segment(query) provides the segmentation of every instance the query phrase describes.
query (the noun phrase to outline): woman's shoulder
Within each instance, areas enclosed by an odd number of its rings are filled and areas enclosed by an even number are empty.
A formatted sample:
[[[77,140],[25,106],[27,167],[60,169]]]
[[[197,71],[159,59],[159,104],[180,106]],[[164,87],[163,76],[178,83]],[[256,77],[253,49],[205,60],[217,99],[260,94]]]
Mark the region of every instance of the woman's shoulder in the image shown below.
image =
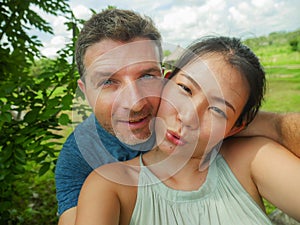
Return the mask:
[[[258,192],[256,182],[253,178],[253,162],[256,158],[260,150],[269,145],[273,145],[275,143],[271,140],[266,138],[260,137],[249,137],[247,138],[231,138],[225,141],[224,142],[220,152],[224,158],[233,173],[237,179],[244,188],[257,203],[259,205],[263,208],[259,191]]]
[[[96,182],[106,183],[112,185],[126,185],[133,186],[137,185],[140,168],[137,158],[124,162],[116,162],[103,165],[97,168],[89,175],[90,179],[92,179]]]

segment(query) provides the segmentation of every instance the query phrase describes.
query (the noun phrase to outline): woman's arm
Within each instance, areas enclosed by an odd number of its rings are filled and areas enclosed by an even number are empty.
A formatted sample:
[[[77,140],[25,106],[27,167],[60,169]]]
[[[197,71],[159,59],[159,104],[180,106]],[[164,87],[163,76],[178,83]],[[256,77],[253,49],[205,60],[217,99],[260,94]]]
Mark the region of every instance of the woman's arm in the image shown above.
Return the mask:
[[[284,146],[292,152],[297,156],[300,157],[300,113],[282,113],[264,112],[260,111],[256,117],[249,125],[244,131],[240,132],[237,136],[261,136],[269,138],[279,143]]]
[[[251,174],[260,194],[277,207],[292,217],[299,221],[300,221],[300,200],[299,196],[300,184],[300,159],[294,155],[282,146],[277,143],[264,138],[254,138],[252,143],[251,143],[256,152],[251,164]]]
[[[93,171],[88,177],[85,182],[81,190],[78,203],[77,210],[76,221],[76,225],[118,225],[120,216],[120,203],[117,192],[114,185],[109,181],[104,178],[97,172]]]

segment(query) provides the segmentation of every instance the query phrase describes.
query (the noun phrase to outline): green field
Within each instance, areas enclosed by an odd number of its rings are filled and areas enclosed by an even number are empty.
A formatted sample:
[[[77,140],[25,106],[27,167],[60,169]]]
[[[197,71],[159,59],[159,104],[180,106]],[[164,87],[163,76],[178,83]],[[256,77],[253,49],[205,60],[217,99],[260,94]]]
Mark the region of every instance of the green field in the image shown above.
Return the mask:
[[[300,112],[300,64],[298,65],[280,66],[274,67],[276,66],[270,66],[265,68],[267,76],[267,88],[265,97],[265,101],[261,109],[268,111],[281,112]]]

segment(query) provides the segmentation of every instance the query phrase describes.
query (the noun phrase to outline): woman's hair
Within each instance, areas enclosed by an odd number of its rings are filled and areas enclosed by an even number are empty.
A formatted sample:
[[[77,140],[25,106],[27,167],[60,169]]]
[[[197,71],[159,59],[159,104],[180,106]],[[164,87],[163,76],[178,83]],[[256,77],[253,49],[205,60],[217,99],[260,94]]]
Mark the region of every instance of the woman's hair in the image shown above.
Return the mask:
[[[240,73],[248,82],[250,91],[248,100],[244,107],[242,112],[236,122],[235,126],[241,126],[244,122],[246,126],[253,120],[259,109],[261,105],[265,91],[265,73],[256,55],[245,45],[241,43],[240,39],[231,37],[225,37],[221,36],[219,37],[208,37],[202,38],[191,44],[186,50],[175,64],[175,68],[169,78],[170,79],[174,76],[186,65],[193,60],[200,57],[200,58],[206,54],[217,53],[222,55],[227,63],[237,69]]]

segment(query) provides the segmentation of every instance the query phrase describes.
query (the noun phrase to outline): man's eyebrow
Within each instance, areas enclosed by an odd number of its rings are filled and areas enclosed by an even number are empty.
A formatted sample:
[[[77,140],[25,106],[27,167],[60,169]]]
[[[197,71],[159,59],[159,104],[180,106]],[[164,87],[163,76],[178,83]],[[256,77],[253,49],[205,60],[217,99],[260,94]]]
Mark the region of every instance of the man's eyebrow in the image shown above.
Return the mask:
[[[106,71],[108,72],[102,71],[97,71],[93,73],[91,77],[109,77],[113,75],[113,72]]]
[[[97,71],[93,73],[92,77],[109,77],[113,76],[113,75],[118,73],[118,70],[114,71]],[[153,67],[149,68],[143,69],[138,72],[141,74],[145,74],[150,73],[157,72],[161,74],[162,74],[162,70],[160,68],[156,67]]]
[[[150,67],[152,68],[148,68],[140,71],[140,73],[145,74],[155,72],[160,72],[158,73],[162,74],[162,70],[160,68],[156,67]]]
[[[233,105],[221,97],[215,96],[214,96],[210,98],[212,99],[212,100],[217,102],[225,104],[227,106],[232,109],[235,114],[236,111]]]

